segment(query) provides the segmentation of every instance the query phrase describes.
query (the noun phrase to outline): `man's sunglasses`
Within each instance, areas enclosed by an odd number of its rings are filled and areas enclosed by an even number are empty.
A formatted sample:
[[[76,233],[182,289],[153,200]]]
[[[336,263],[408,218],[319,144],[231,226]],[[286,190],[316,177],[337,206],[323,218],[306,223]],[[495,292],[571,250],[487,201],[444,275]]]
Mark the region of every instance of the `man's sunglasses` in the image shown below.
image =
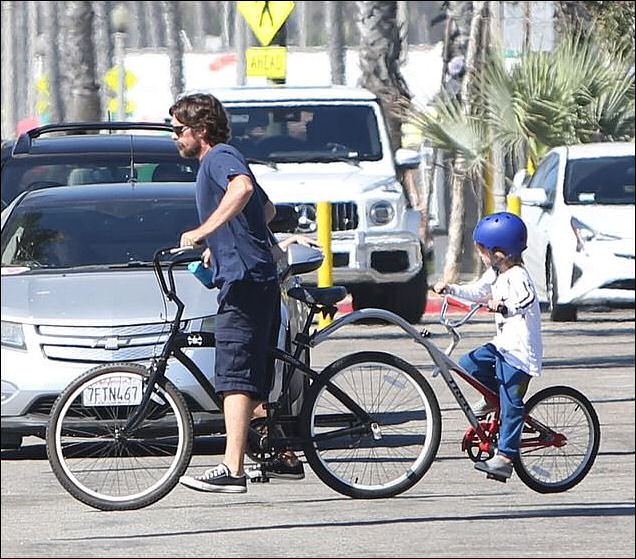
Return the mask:
[[[176,126],[172,126],[172,130],[174,134],[178,137],[179,137],[184,133],[185,129],[190,128],[190,126],[186,125],[178,125]]]

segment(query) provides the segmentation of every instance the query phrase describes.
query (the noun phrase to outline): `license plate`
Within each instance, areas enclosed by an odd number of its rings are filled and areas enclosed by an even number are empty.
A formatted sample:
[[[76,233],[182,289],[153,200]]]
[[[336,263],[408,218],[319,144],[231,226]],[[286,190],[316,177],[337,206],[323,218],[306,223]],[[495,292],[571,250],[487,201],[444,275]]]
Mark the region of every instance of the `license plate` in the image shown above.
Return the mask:
[[[113,406],[136,405],[140,403],[142,399],[143,393],[142,379],[137,376],[115,376],[99,380],[83,390],[82,395],[82,401],[84,406]]]

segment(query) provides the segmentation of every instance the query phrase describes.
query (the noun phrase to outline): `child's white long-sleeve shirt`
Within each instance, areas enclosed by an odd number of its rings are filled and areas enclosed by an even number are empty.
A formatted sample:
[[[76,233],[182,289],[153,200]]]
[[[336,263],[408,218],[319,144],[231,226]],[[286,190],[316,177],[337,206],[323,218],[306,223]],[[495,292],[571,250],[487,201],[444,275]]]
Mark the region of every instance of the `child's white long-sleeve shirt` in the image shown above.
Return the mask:
[[[505,306],[505,313],[495,313],[497,333],[492,342],[504,358],[507,363],[533,376],[539,376],[541,371],[542,357],[541,313],[534,283],[524,267],[517,265],[499,274],[491,267],[476,281],[463,285],[454,284],[447,286],[447,293],[470,300],[485,303],[490,299],[502,301]]]

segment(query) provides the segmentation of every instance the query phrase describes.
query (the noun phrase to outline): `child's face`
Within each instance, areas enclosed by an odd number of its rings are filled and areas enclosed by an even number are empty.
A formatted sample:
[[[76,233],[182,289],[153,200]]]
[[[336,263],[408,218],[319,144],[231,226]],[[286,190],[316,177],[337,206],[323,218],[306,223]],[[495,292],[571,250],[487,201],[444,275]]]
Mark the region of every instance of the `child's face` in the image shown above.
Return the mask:
[[[476,243],[477,248],[480,256],[485,266],[497,268],[504,264],[506,260],[506,255],[502,252],[498,250],[491,251],[486,249],[482,244]]]

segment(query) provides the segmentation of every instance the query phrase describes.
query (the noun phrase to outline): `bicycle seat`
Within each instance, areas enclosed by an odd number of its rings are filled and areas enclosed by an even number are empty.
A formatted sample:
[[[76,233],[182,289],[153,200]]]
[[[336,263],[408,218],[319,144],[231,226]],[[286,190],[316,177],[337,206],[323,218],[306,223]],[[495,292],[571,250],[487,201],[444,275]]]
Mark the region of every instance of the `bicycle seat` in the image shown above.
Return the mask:
[[[297,287],[299,286],[288,289],[287,294],[291,297],[311,305],[333,305],[342,300],[347,294],[347,292],[345,288],[341,286],[325,287],[321,288],[303,287]]]

